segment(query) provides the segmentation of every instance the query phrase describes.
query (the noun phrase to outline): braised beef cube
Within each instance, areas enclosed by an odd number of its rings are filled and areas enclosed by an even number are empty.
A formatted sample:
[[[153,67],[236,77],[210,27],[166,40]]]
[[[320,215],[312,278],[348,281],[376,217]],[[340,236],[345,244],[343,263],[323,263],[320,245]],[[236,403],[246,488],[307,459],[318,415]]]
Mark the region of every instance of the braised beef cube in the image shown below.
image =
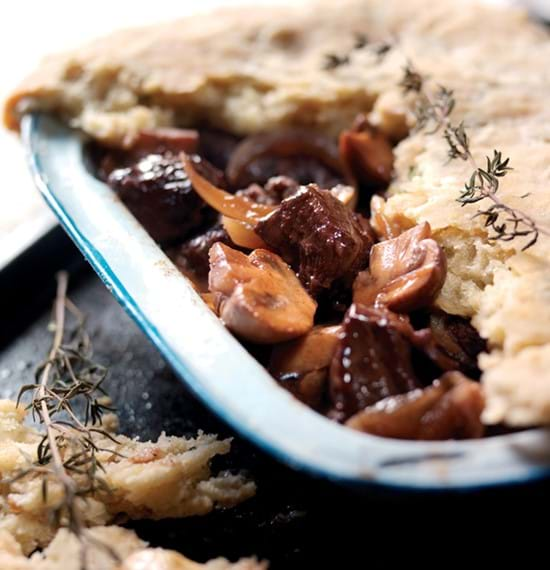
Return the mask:
[[[413,368],[411,358],[411,342],[399,321],[399,317],[384,309],[369,308],[353,304],[346,315],[338,346],[333,357],[330,372],[330,391],[336,419],[344,420],[361,410],[385,398],[410,391],[421,386]]]
[[[199,282],[204,282],[206,285],[209,269],[209,251],[214,243],[220,242],[230,246],[235,247],[224,228],[220,225],[216,225],[205,232],[186,241],[171,252],[171,256],[175,264],[184,274],[192,276]]]
[[[278,253],[297,270],[299,278],[312,295],[330,287],[335,280],[345,277],[352,277],[367,264],[370,249],[373,243],[368,223],[347,208],[327,190],[323,190],[312,184],[302,188],[293,196],[284,200],[276,211],[257,224],[256,231],[269,247]]]
[[[168,244],[184,239],[203,222],[206,208],[201,198],[194,192],[179,158],[170,154],[151,154],[137,160],[132,166],[114,170],[108,177],[108,183],[116,192],[132,213],[156,241],[162,244]],[[223,174],[205,161],[198,161],[196,166],[200,173],[218,186],[224,186]]]
[[[345,423],[349,427],[378,436],[412,440],[437,440],[479,438],[485,431],[480,417],[484,407],[484,399],[480,385],[468,379],[458,372],[449,372],[430,386],[422,390],[415,390],[406,394],[389,397],[368,408],[357,413]]]

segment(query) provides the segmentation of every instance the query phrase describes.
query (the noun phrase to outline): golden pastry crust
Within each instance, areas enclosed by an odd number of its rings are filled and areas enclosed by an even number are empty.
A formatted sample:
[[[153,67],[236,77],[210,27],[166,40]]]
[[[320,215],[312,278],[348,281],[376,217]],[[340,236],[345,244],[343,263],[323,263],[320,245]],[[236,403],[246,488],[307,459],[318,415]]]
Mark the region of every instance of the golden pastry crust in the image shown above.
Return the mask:
[[[334,133],[347,126],[356,113],[363,111],[390,136],[400,139],[411,123],[410,104],[397,87],[407,57],[435,81],[455,90],[457,105],[453,116],[467,123],[475,156],[481,161],[496,148],[511,158],[513,169],[498,190],[503,200],[532,214],[541,226],[550,227],[550,109],[546,103],[550,87],[550,40],[547,31],[528,20],[523,12],[449,0],[344,0],[339,2],[319,1],[314,5],[228,10],[144,29],[119,32],[75,52],[52,57],[13,94],[5,108],[5,122],[16,129],[20,115],[31,109],[46,109],[58,113],[93,136],[113,145],[125,144],[142,126],[209,123],[243,135],[287,124],[306,125]],[[403,140],[396,148],[396,173],[385,213],[402,213],[414,223],[427,220],[448,255],[449,275],[437,303],[448,312],[469,316],[495,352],[481,359],[487,402],[485,421],[522,425],[550,422],[550,367],[540,364],[550,359],[550,238],[542,235],[535,247],[521,253],[522,242],[489,244],[481,219],[473,217],[477,206],[462,207],[455,201],[471,172],[471,164],[447,161],[447,147],[440,136],[418,133]],[[350,64],[330,71],[322,69],[325,54],[348,52],[358,31],[366,34],[372,42],[396,37],[398,45],[381,61],[368,49],[355,53]]]

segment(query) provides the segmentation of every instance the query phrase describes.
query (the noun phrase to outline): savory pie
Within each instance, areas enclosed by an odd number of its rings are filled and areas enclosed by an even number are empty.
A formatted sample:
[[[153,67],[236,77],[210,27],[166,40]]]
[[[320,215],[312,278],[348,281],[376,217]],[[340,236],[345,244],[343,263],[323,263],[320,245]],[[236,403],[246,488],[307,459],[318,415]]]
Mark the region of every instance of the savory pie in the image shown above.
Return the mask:
[[[474,3],[445,0],[320,0],[298,6],[244,7],[135,30],[124,30],[70,53],[52,56],[13,93],[5,108],[5,124],[17,130],[22,115],[35,111],[51,112],[85,132],[94,142],[90,151],[98,176],[103,177],[200,290],[208,276],[208,291],[203,296],[280,381],[301,399],[349,427],[387,436],[436,439],[479,436],[484,431],[480,422],[518,427],[550,422],[550,37],[545,29],[514,8],[505,10]],[[486,157],[499,159],[498,201],[509,208],[493,219],[487,211],[495,202],[488,196],[478,202],[460,199],[474,170],[485,168]],[[524,213],[538,233],[525,235],[508,218]],[[409,82],[419,69],[436,100],[425,100],[421,85]],[[466,131],[468,139],[453,139],[456,149],[454,158],[446,127],[454,125],[451,137]],[[472,153],[463,161],[456,141],[466,143]],[[421,104],[428,113],[423,119],[444,128],[422,128]],[[266,356],[265,343],[276,345]]]

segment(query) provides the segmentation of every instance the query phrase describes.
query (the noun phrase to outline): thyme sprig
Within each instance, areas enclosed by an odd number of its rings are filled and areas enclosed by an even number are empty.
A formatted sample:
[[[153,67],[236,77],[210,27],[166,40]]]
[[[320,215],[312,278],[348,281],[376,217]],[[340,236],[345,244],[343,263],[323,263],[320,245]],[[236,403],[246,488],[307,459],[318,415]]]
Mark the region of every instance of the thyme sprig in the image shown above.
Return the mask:
[[[336,54],[338,53],[328,53],[324,55],[323,69],[328,70],[332,70],[350,64],[355,52],[368,50],[376,56],[380,62],[390,52],[393,47],[393,43],[388,41],[375,42],[371,42],[366,34],[360,33],[356,33],[354,37],[354,41],[350,50],[346,53]]]
[[[464,122],[457,124],[452,122],[451,115],[456,105],[456,101],[452,90],[440,85],[434,92],[426,87],[428,78],[422,75],[409,61],[404,68],[403,76],[399,84],[405,94],[413,92],[417,97],[413,111],[416,119],[415,131],[425,130],[429,135],[442,131],[448,147],[448,156],[450,160],[460,159],[471,163],[473,171],[457,199],[462,206],[488,200],[493,203],[486,208],[480,208],[474,216],[484,218],[484,226],[491,231],[489,241],[511,241],[517,238],[526,238],[526,244],[522,247],[522,251],[529,249],[537,242],[540,234],[550,235],[549,231],[539,227],[533,218],[525,213],[504,203],[497,194],[501,179],[512,170],[509,158],[503,158],[502,151],[494,150],[492,157],[487,156],[485,168],[479,166],[470,150],[470,141]]]
[[[17,402],[18,406],[26,394],[31,394],[31,400],[27,407],[32,413],[33,419],[43,425],[45,432],[37,447],[37,459],[27,468],[22,470],[11,479],[10,483],[30,477],[41,477],[43,502],[48,502],[51,484],[55,483],[62,490],[60,500],[48,508],[53,525],[64,526],[77,537],[81,545],[81,568],[87,568],[87,548],[91,543],[99,547],[119,563],[119,557],[113,549],[90,536],[85,525],[80,498],[86,499],[98,492],[109,492],[109,488],[102,475],[104,468],[98,456],[101,451],[117,454],[114,450],[101,448],[98,444],[96,436],[101,436],[117,442],[102,426],[103,413],[113,409],[107,404],[102,384],[106,376],[106,369],[92,361],[92,349],[89,337],[85,329],[85,317],[67,297],[68,275],[63,272],[58,275],[57,293],[53,311],[53,341],[47,359],[38,367],[34,383],[21,387]],[[77,321],[74,329],[68,330],[67,321],[68,313]],[[75,410],[78,405],[84,405],[83,420],[79,418]]]

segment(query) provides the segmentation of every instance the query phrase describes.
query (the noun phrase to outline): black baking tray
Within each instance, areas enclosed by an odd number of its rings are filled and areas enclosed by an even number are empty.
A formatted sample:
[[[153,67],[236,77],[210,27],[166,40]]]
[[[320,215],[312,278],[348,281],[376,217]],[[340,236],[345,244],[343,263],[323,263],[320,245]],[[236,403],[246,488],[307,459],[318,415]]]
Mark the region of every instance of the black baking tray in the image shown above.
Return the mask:
[[[233,509],[217,511],[206,516],[178,520],[138,521],[130,524],[142,538],[154,545],[175,549],[200,562],[220,555],[230,558],[253,555],[270,560],[272,569],[316,568],[393,568],[404,563],[437,564],[440,549],[452,554],[452,563],[462,561],[469,567],[475,550],[476,567],[484,552],[494,560],[522,542],[517,539],[527,531],[531,532],[530,547],[523,550],[525,562],[537,553],[536,529],[541,529],[537,513],[542,512],[550,496],[550,483],[542,481],[525,485],[451,493],[401,493],[372,489],[365,491],[342,487],[298,473],[278,463],[234,434],[187,391],[158,352],[111,296],[61,229],[56,227],[0,273],[0,397],[15,398],[20,386],[32,379],[35,366],[49,348],[50,337],[46,330],[55,288],[55,272],[67,269],[71,276],[70,296],[88,316],[88,328],[92,335],[97,360],[110,367],[107,390],[117,405],[122,433],[144,439],[156,438],[162,430],[171,435],[194,434],[199,429],[234,438],[232,454],[216,460],[215,467],[243,470],[257,481],[258,496]],[[487,538],[497,528],[500,548],[488,548]],[[544,549],[545,542],[537,542]]]

